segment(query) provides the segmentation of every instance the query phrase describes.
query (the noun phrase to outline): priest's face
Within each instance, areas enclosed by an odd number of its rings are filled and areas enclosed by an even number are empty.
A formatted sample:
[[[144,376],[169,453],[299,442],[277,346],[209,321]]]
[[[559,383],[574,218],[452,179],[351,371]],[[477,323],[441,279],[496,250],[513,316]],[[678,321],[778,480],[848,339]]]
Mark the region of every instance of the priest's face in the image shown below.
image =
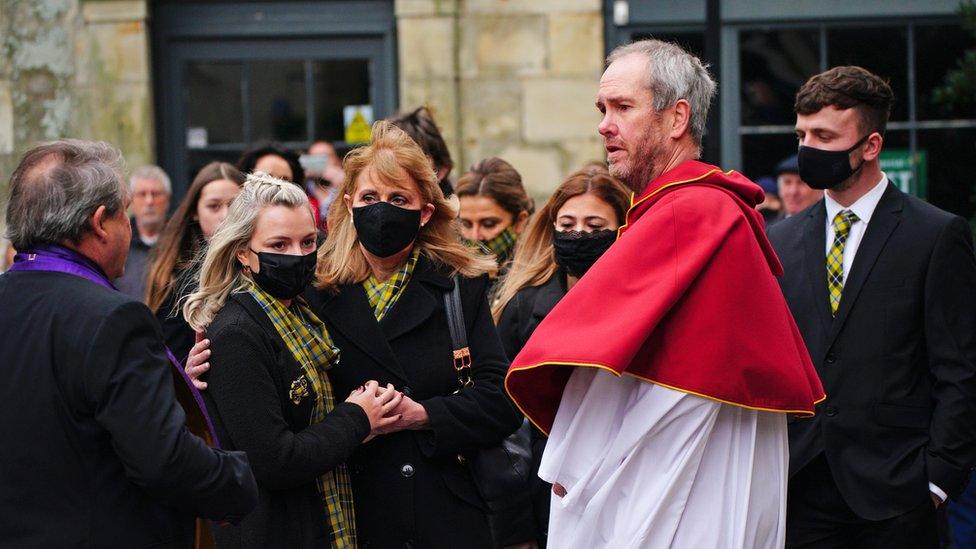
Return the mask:
[[[611,174],[620,179],[635,192],[640,193],[655,175],[655,165],[664,154],[667,133],[664,128],[664,115],[654,109],[653,95],[649,87],[648,62],[642,54],[631,54],[614,61],[607,69],[601,79],[596,105],[603,117],[597,129],[603,138]]]

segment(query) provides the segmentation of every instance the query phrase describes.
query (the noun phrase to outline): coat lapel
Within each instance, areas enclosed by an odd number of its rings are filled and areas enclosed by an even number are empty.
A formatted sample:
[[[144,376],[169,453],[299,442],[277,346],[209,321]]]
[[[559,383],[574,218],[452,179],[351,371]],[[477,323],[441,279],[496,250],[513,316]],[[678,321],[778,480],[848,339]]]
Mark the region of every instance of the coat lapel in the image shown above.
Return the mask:
[[[804,245],[804,266],[807,276],[813,302],[825,334],[829,330],[832,322],[827,285],[826,258],[826,209],[824,200],[820,200],[809,212],[801,235]]]
[[[844,285],[840,305],[830,330],[826,347],[830,348],[843,326],[845,321],[879,256],[893,231],[900,222],[900,214],[903,208],[903,196],[890,182],[873,214],[859,246],[847,279]]]
[[[326,320],[331,328],[336,330],[357,347],[372,358],[377,364],[391,372],[404,381],[409,381],[391,348],[387,339],[376,320],[364,290],[359,283],[342,287],[337,295],[322,295],[320,300],[322,304],[316,312]]]
[[[437,272],[431,263],[425,256],[421,255],[409,282],[398,300],[390,311],[379,324],[387,341],[391,341],[409,332],[427,321],[443,298],[444,292],[453,288],[453,280],[449,277]]]

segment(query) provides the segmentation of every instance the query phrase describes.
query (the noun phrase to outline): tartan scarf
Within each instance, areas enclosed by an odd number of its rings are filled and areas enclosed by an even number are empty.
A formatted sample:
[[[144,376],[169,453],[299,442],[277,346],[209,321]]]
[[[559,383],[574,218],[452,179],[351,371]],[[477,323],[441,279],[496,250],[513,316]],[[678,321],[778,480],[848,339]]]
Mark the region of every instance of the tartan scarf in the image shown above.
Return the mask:
[[[310,419],[310,424],[321,422],[335,407],[335,400],[326,371],[338,363],[339,353],[323,323],[309,308],[301,297],[294,298],[290,309],[255,284],[251,284],[247,291],[266,313],[292,356],[302,368],[304,375],[291,383],[289,396],[296,404],[308,394],[309,384],[316,395]],[[322,498],[331,537],[331,547],[338,549],[351,549],[357,546],[351,481],[346,466],[342,464],[316,479],[317,488]]]
[[[497,263],[500,266],[505,264],[510,258],[517,240],[519,236],[511,225],[494,237],[485,241],[469,241],[469,245],[479,249],[489,255],[494,255]]]
[[[386,281],[380,281],[372,274],[362,283],[369,302],[374,312],[377,322],[383,319],[398,300],[409,282],[419,257],[420,249],[415,247],[410,256],[403,266]]]

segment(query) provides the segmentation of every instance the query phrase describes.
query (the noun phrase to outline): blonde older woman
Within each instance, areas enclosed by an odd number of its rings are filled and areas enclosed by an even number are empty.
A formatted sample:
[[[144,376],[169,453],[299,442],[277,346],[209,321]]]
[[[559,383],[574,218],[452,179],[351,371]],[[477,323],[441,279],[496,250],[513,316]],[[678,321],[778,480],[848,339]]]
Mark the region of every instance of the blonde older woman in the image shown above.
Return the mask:
[[[201,269],[199,290],[188,298],[183,310],[187,321],[196,331],[207,331],[213,352],[205,400],[221,440],[231,449],[246,451],[259,487],[259,507],[237,526],[218,528],[213,533],[218,546],[249,547],[356,547],[355,522],[348,472],[342,462],[370,435],[401,420],[393,410],[400,405],[401,394],[365,378],[344,402],[335,403],[335,393],[326,371],[338,367],[340,353],[327,329],[299,295],[312,280],[316,262],[316,227],[308,199],[299,187],[263,174],[250,175],[226,218],[211,240]]]
[[[504,393],[501,383],[508,364],[494,327],[486,297],[489,271],[495,268],[494,261],[462,245],[454,212],[444,197],[427,156],[403,131],[385,122],[376,123],[370,145],[354,150],[345,159],[346,178],[341,193],[344,199],[333,204],[329,216],[330,236],[319,253],[316,292],[308,299],[343,352],[343,365],[329,373],[337,391],[350,391],[371,379],[396,386],[404,396],[393,413],[402,416],[384,435],[359,448],[348,462],[351,471],[360,543],[374,547],[492,547],[486,507],[461,455],[495,444],[518,427],[521,419]],[[471,372],[461,371],[461,377],[470,376],[473,385],[460,390],[444,299],[457,280],[464,325],[472,360]]]

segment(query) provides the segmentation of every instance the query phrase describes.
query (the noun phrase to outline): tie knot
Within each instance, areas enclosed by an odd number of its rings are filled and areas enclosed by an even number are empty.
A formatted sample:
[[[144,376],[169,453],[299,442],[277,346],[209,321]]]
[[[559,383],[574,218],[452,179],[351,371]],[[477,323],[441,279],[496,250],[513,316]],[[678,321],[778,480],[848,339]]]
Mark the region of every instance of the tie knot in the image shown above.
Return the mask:
[[[853,212],[849,210],[842,210],[836,214],[833,220],[832,225],[836,233],[841,234],[847,234],[853,224],[859,220],[858,216]]]

